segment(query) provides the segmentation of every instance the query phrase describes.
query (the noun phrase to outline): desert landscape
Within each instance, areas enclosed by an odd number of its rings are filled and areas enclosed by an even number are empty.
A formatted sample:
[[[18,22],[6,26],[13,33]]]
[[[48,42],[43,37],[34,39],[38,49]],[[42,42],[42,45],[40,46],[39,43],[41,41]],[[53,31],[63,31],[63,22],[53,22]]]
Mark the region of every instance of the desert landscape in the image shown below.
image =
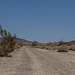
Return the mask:
[[[75,0],[0,0],[0,75],[75,75]]]
[[[0,75],[75,75],[75,41],[65,42],[62,40],[59,41],[55,43],[40,43],[36,41],[30,41],[22,39],[16,37],[16,35],[12,36],[10,32],[7,32],[5,29],[4,31],[0,25],[0,37],[1,35],[0,42]]]

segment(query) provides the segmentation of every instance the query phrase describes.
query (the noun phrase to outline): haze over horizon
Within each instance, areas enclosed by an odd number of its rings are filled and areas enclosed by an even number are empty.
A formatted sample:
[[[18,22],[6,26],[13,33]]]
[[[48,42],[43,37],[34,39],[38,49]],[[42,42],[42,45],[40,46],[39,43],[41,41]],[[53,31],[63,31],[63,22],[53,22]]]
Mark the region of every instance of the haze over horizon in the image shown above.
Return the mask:
[[[0,0],[0,26],[1,24],[3,28],[9,31],[13,34],[15,34],[16,32],[17,37],[32,41],[45,42],[56,42],[62,39],[65,41],[68,41],[75,40],[75,0],[61,0],[63,1],[59,0]]]

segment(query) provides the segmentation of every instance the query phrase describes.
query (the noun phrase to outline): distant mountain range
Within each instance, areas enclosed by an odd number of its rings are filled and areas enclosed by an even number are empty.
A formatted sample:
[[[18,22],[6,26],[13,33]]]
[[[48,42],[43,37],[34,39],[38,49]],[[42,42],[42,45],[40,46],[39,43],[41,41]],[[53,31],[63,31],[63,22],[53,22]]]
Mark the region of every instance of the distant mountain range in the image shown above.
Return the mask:
[[[71,41],[67,42],[64,42],[64,44],[70,44],[75,45],[75,41]],[[59,42],[53,42],[55,43],[50,42],[46,44],[59,44]]]
[[[20,44],[25,44],[32,43],[32,41],[30,41],[23,39],[19,38],[15,38],[14,41],[19,44],[22,43]],[[64,42],[67,44],[71,44],[75,45],[75,41],[72,41],[68,42]],[[53,42],[55,43],[50,42],[46,44],[59,44],[59,42]],[[2,42],[2,38],[0,38],[0,44]],[[39,42],[35,41],[35,42],[39,44]]]
[[[75,41],[69,41],[71,42],[66,42],[66,44],[70,44],[75,45]]]
[[[17,38],[13,40],[17,43],[25,44],[32,43],[32,41],[24,40],[26,39]]]
[[[25,44],[32,43],[32,41],[30,41],[23,39],[19,38],[15,38],[14,41],[19,44],[22,43],[20,44]],[[2,38],[0,38],[0,44],[2,42]]]

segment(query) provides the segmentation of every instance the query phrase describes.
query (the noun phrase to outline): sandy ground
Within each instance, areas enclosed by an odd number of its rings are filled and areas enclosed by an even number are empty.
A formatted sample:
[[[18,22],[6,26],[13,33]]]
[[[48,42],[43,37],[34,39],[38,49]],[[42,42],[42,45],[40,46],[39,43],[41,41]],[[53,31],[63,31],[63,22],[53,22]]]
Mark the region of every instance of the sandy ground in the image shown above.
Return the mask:
[[[22,49],[15,50],[15,52],[11,53],[12,55],[12,57],[0,57],[0,75],[75,75],[75,53],[74,51],[70,52],[65,53],[67,52],[61,53],[57,52],[53,50],[52,51],[40,49],[27,47],[23,46],[25,47],[20,48]]]

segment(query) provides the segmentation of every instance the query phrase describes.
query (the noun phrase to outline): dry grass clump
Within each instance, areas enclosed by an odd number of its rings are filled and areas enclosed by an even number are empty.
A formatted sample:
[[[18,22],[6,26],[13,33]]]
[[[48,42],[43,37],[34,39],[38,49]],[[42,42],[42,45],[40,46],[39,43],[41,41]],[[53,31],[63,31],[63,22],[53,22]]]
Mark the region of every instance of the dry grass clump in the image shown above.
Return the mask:
[[[64,45],[60,46],[59,47],[58,52],[68,52],[69,50],[68,46]]]
[[[45,49],[47,47],[44,45],[39,45],[39,44],[35,46],[31,46],[34,47],[42,49]]]
[[[51,50],[57,50],[57,45],[51,44],[45,44],[44,49]]]
[[[47,47],[45,49],[49,50],[53,50],[53,47],[49,46],[45,46]]]
[[[8,55],[6,51],[2,50],[2,48],[0,48],[0,57],[3,57]]]
[[[38,44],[32,43],[32,45],[30,46],[42,49],[51,50],[56,50],[58,48],[57,45],[51,44]]]
[[[20,49],[23,45],[24,44],[16,44],[14,48],[16,49]]]
[[[45,49],[46,47],[46,45],[41,45],[40,47],[41,49]]]
[[[75,45],[71,45],[69,49],[69,50],[74,51],[75,51]]]

